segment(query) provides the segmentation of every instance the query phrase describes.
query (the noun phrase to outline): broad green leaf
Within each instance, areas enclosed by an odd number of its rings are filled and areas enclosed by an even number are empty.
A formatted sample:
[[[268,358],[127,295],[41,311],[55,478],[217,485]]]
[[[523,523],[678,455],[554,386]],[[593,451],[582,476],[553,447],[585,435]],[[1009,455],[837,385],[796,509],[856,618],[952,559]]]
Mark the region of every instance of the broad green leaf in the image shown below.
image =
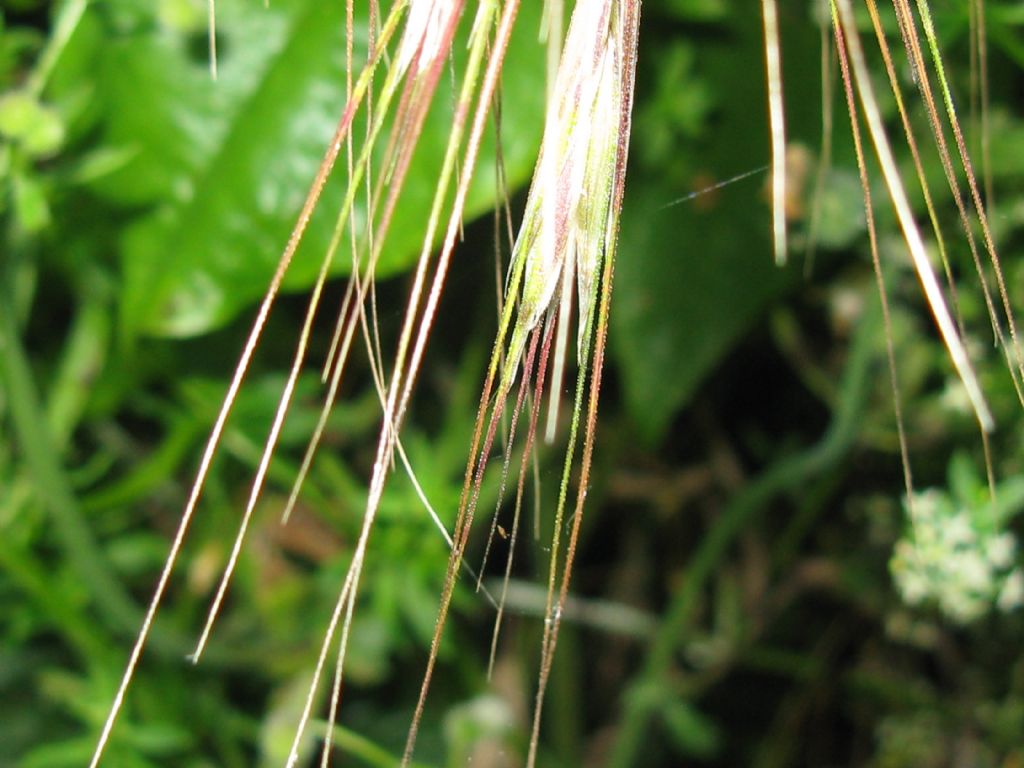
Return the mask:
[[[344,3],[284,0],[265,8],[238,0],[218,2],[219,78],[211,82],[205,61],[204,32],[174,30],[145,5],[123,1],[106,21],[108,39],[102,49],[98,90],[105,107],[105,139],[112,147],[135,151],[130,162],[95,185],[98,192],[120,203],[150,209],[126,233],[122,245],[125,280],[122,317],[129,332],[183,336],[202,333],[224,323],[262,295],[344,107]],[[543,103],[543,51],[537,39],[539,7],[525,3],[505,68],[503,124],[504,156],[511,186],[520,184],[529,176],[539,141]],[[379,274],[393,274],[410,266],[418,251],[449,128],[454,97],[447,76],[442,81],[409,174],[383,254]],[[344,161],[340,161],[286,281],[286,289],[301,290],[312,282],[328,243],[344,188]],[[466,211],[469,218],[492,207],[496,191],[493,151],[484,146]],[[355,62],[366,59],[365,37],[356,40]],[[471,21],[471,8],[460,22],[463,41]],[[336,259],[334,274],[347,272],[347,258]],[[367,23],[362,14],[354,20],[358,38]],[[457,58],[464,54],[464,43],[455,41]]]
[[[803,266],[797,263],[781,271],[772,265],[768,203],[763,190],[766,176],[756,176],[676,205],[666,206],[691,190],[670,187],[673,168],[688,167],[697,173],[696,189],[765,164],[769,157],[763,75],[747,68],[762,44],[758,14],[733,14],[737,20],[723,29],[722,39],[700,46],[696,74],[713,84],[719,100],[710,107],[714,129],[678,147],[664,161],[661,175],[633,173],[627,181],[612,307],[612,347],[623,378],[627,407],[643,438],[652,443],[661,438],[671,418],[724,355],[763,313],[766,307],[798,279]],[[787,117],[797,127],[818,124],[820,103],[808,78],[791,77],[786,83]],[[812,56],[809,61],[783,60],[787,72],[814,65]],[[633,136],[634,148],[645,142],[642,130]],[[754,383],[749,396],[757,397]]]
[[[612,315],[614,351],[624,380],[627,407],[645,440],[657,443],[676,410],[684,405],[706,375],[765,309],[766,304],[790,285],[794,270],[777,270],[771,262],[768,214],[749,217],[756,223],[732,225],[718,209],[706,213],[693,209],[659,209],[672,194],[665,188],[652,185],[633,190],[624,211]],[[751,208],[761,205],[756,193],[746,189]]]

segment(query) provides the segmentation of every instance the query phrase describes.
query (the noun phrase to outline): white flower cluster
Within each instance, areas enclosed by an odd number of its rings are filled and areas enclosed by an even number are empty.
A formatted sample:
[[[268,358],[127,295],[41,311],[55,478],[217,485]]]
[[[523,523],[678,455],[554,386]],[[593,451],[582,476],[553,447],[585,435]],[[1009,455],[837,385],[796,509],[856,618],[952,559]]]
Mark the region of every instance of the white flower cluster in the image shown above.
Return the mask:
[[[902,539],[897,543],[889,566],[897,588],[906,604],[915,605],[932,602],[952,621],[965,626],[984,616],[994,606],[1006,613],[1024,604],[1024,571],[1016,565],[1017,541],[1012,533],[978,523],[969,508],[959,506],[942,492],[932,489],[914,495],[911,523]]]

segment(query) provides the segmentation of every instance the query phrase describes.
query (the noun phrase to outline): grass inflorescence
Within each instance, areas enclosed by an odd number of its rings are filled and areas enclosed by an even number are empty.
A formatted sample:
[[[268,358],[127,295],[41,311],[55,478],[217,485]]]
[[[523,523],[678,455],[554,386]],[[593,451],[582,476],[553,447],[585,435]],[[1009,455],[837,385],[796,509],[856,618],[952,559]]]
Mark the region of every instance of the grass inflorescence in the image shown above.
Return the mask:
[[[287,524],[318,455],[353,352],[364,350],[380,421],[359,522],[288,751],[287,766],[310,760],[309,733],[328,694],[319,762],[328,765],[346,678],[346,666],[366,563],[387,485],[398,471],[407,476],[450,551],[426,665],[401,761],[411,765],[457,582],[474,582],[496,609],[487,674],[493,673],[529,493],[542,444],[561,448],[557,494],[545,507],[552,538],[543,544],[545,580],[536,682],[524,759],[531,768],[538,762],[543,707],[566,610],[592,476],[632,122],[640,27],[640,0],[579,0],[565,25],[561,0],[547,0],[543,13],[548,48],[546,106],[539,154],[501,287],[497,331],[484,377],[457,508],[440,513],[432,507],[402,437],[463,230],[467,203],[489,128],[501,131],[502,93],[503,65],[520,12],[519,0],[398,0],[386,11],[370,0],[366,61],[354,61],[354,7],[347,7],[346,102],[257,313],[200,460],[179,524],[90,761],[99,766],[169,586],[231,416],[294,260],[330,184],[344,172],[344,192],[306,305],[287,375],[257,458],[237,531],[190,659],[201,661],[227,597],[304,371],[331,277],[344,259],[349,273],[321,369],[322,402],[281,515]],[[901,588],[920,603],[937,566],[913,548],[930,541],[965,548],[934,531],[936,498],[914,492],[912,441],[907,435],[876,201],[885,193],[931,317],[978,425],[990,505],[997,504],[996,460],[990,441],[997,424],[967,338],[973,332],[960,310],[958,293],[980,294],[995,344],[1007,364],[1013,389],[1024,404],[1024,364],[1008,282],[999,258],[989,212],[992,182],[975,172],[928,0],[893,0],[898,47],[874,0],[864,2],[896,113],[885,114],[852,0],[828,0],[821,71],[830,78],[836,61],[850,127],[887,354],[910,529],[892,562]],[[792,461],[781,461],[725,509],[723,526],[705,541],[655,636],[610,754],[613,765],[637,765],[649,724],[666,701],[642,697],[672,666],[677,637],[690,623],[701,588],[739,530],[768,499],[835,465],[849,445],[865,387],[868,341],[858,336],[827,438]],[[428,115],[447,108],[448,132],[392,350],[380,330],[376,280],[393,229],[407,226],[396,214]],[[776,0],[761,0],[773,253],[780,268],[794,252],[787,204],[795,184],[787,176],[785,41]],[[982,616],[993,601],[1008,611],[1019,603],[1020,570],[1011,563],[1015,548],[1001,518],[998,529],[974,535],[970,561],[990,578],[963,603],[941,595],[936,599],[958,622]],[[968,283],[951,264],[949,237],[940,227],[939,201],[925,169],[932,147],[957,215],[958,231],[969,251],[976,281]],[[496,476],[497,491],[478,569],[466,562],[486,482]],[[925,143],[900,79],[901,67],[910,70],[930,139]],[[508,543],[500,578],[482,585],[498,532]],[[901,164],[892,134],[897,121],[912,161],[913,177]],[[985,547],[1000,549],[1002,560],[991,573],[977,563]],[[984,31],[972,32],[973,58],[986,67]],[[209,2],[211,74],[217,75],[213,1]],[[979,87],[980,125],[989,125],[984,72]],[[913,201],[919,189],[931,231],[922,231]],[[499,512],[512,508],[510,530],[499,525]],[[979,0],[971,15],[978,28],[986,15]],[[501,187],[494,198],[506,207],[512,191]],[[503,179],[499,146],[495,178]]]

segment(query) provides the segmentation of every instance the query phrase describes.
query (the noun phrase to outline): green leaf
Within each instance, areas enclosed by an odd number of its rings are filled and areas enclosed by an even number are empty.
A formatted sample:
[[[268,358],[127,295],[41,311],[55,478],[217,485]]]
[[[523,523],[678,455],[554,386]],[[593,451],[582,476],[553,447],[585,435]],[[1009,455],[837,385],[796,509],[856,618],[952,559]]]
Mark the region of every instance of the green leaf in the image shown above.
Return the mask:
[[[720,730],[715,723],[688,702],[681,700],[667,701],[661,710],[662,720],[677,749],[685,755],[706,759],[714,757],[720,749],[722,738]]]
[[[127,231],[122,246],[125,280],[122,319],[132,332],[183,336],[202,333],[226,322],[263,293],[344,107],[344,4],[302,0],[270,4],[269,10],[238,0],[218,2],[219,74],[215,83],[208,76],[203,37],[162,26],[152,11],[119,23],[132,28],[127,34],[110,31],[101,55],[99,93],[105,107],[107,144],[136,152],[123,168],[104,177],[95,190],[122,205],[148,205],[151,211]],[[504,70],[504,101],[516,107],[503,113],[504,157],[511,186],[522,183],[531,171],[541,132],[544,62],[537,36],[539,9],[525,3]],[[381,276],[409,268],[417,253],[449,130],[452,95],[444,77],[415,156],[381,261]],[[286,289],[299,290],[311,285],[330,237],[343,191],[344,167],[334,173],[286,281]],[[467,218],[488,210],[495,200],[495,171],[485,145],[466,209]],[[355,62],[365,61],[366,40],[356,40]],[[347,272],[346,258],[335,261],[334,274]],[[464,36],[472,20],[468,11],[459,28]],[[354,28],[366,29],[366,18],[358,16]],[[466,47],[456,40],[457,58]]]
[[[726,220],[728,213],[659,208],[672,194],[654,185],[633,191],[624,210],[622,241],[616,272],[615,300],[613,306],[613,346],[624,380],[627,407],[643,438],[655,444],[669,425],[669,418],[685,403],[703,379],[765,309],[766,305],[790,284],[793,270],[777,270],[771,263],[767,216],[753,216],[754,224],[740,227]],[[747,191],[751,208],[760,204],[754,192]]]
[[[50,208],[46,198],[46,192],[43,185],[38,177],[30,174],[18,174],[13,177],[13,191],[14,207],[17,221],[20,227],[25,233],[34,234],[46,228],[51,222]]]
[[[668,205],[691,190],[669,187],[681,168],[694,168],[701,181],[693,185],[697,189],[766,164],[769,156],[763,79],[745,63],[755,59],[762,44],[758,14],[733,14],[737,20],[716,40],[700,47],[698,74],[713,83],[719,101],[711,107],[714,126],[692,142],[678,143],[652,174],[636,174],[627,180],[612,313],[612,348],[623,378],[627,408],[642,438],[653,444],[664,434],[674,413],[685,404],[710,371],[763,313],[768,304],[786,291],[801,274],[799,263],[780,270],[773,266],[768,203],[762,191],[766,176],[755,176],[695,198]],[[818,124],[820,104],[808,79],[794,76],[787,81],[787,117],[796,125]],[[646,139],[641,129],[631,139],[642,150]],[[814,64],[789,59],[785,64],[797,68]]]
[[[88,740],[84,738],[78,738],[71,740],[64,740],[41,744],[33,748],[19,763],[20,768],[58,768],[78,766],[88,763],[94,745]]]
[[[726,0],[669,0],[665,5],[666,11],[685,20],[708,22],[722,19],[730,11]]]
[[[820,225],[817,232],[817,243],[820,247],[835,250],[850,247],[854,242],[863,238],[867,227],[863,193],[858,174],[850,170],[834,169],[827,174],[820,204]]]

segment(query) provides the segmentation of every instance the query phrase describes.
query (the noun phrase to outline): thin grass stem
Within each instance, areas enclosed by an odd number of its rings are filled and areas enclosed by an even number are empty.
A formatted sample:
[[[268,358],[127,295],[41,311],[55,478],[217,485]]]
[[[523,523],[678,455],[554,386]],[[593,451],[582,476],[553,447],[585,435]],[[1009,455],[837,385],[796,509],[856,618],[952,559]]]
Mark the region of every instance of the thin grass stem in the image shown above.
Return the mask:
[[[994,430],[994,421],[966,351],[951,318],[916,224],[884,126],[867,67],[849,0],[831,0],[837,24],[841,23],[847,40],[848,52],[858,94],[887,187],[916,270],[930,308],[944,342],[959,376],[964,385],[981,428],[986,431]]]
[[[775,262],[779,266],[784,266],[787,260],[786,183],[786,142],[784,112],[781,51],[777,4],[775,0],[762,0],[762,13],[764,30],[766,75],[769,105],[769,126],[771,142],[772,214]]]

